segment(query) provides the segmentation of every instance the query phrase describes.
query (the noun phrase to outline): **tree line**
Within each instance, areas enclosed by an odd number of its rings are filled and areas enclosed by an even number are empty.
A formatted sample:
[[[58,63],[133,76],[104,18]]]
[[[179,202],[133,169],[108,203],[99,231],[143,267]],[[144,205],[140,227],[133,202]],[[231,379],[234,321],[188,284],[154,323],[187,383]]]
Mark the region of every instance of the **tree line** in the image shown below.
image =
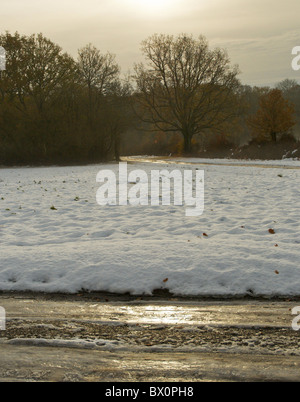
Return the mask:
[[[212,143],[222,147],[232,143],[242,143],[250,140],[260,142],[276,142],[285,136],[298,132],[300,112],[300,86],[293,80],[283,80],[276,88],[247,86],[240,83],[238,66],[232,66],[225,49],[210,49],[205,37],[194,38],[190,35],[183,34],[176,36],[155,34],[142,42],[141,49],[146,61],[134,66],[133,74],[123,77],[115,56],[109,52],[104,53],[90,44],[78,50],[77,58],[71,57],[56,44],[41,34],[28,36],[6,32],[0,36],[0,44],[6,51],[6,70],[0,72],[0,164],[49,164],[92,163],[114,158],[118,160],[122,153],[140,152],[147,153],[152,151],[190,154]]]
[[[0,87],[0,160],[4,163],[83,163],[103,160],[111,154],[118,155],[118,138],[121,132],[125,130],[130,120],[130,113],[127,100],[131,93],[129,82],[120,78],[120,69],[113,55],[108,52],[104,54],[90,44],[79,50],[77,60],[62,52],[61,48],[42,35],[22,36],[17,33],[13,35],[7,33],[0,36],[0,43],[6,51],[6,70],[1,72]]]

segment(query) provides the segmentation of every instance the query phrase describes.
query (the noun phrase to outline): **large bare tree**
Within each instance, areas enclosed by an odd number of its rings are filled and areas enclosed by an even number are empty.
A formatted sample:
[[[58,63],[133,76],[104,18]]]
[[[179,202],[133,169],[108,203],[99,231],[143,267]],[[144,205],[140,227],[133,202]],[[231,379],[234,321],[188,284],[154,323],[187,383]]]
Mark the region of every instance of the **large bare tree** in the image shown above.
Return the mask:
[[[205,129],[216,129],[236,115],[237,109],[234,105],[234,94],[239,84],[237,77],[239,71],[237,66],[231,66],[226,51],[219,49],[210,50],[206,39],[202,36],[195,40],[191,35],[182,34],[176,37],[168,35],[156,34],[142,42],[142,51],[147,61],[146,67],[143,63],[135,65],[135,78],[137,86],[136,110],[143,122],[151,124],[153,130],[168,132],[181,132],[184,139],[184,151],[188,154],[191,150],[191,141],[194,135],[202,133]]]

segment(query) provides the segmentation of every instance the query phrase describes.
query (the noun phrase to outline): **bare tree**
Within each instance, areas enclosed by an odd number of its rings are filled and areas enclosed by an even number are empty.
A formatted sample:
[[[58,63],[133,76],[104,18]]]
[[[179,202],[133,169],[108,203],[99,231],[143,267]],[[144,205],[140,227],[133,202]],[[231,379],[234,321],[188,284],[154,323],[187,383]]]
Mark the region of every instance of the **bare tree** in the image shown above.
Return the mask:
[[[101,53],[99,49],[90,44],[78,50],[78,58],[77,62],[80,80],[84,89],[84,96],[86,96],[86,100],[83,105],[86,112],[87,122],[89,129],[85,135],[98,138],[98,146],[91,150],[91,153],[109,152],[110,144],[110,137],[105,128],[105,116],[104,111],[106,108],[107,98],[114,87],[119,78],[120,69],[115,60],[115,55],[108,52],[105,54]]]
[[[116,161],[120,161],[120,150],[122,135],[125,132],[133,125],[133,119],[130,99],[133,91],[132,86],[128,78],[116,80],[114,84],[111,88],[110,93],[106,96],[102,106],[103,124],[109,143],[108,149],[113,152]]]
[[[100,93],[105,94],[118,76],[121,70],[115,60],[115,55],[108,52],[106,54],[102,54],[98,49],[90,44],[88,45],[78,51],[78,63],[80,71],[85,82],[88,88],[97,88]]]
[[[173,36],[156,34],[142,42],[142,51],[148,62],[147,66],[140,64],[135,66],[135,78],[137,85],[136,101],[138,106],[136,110],[142,121],[151,124],[154,130],[166,132],[180,132],[184,139],[184,151],[188,154],[191,150],[191,141],[194,135],[202,133],[206,129],[217,128],[236,114],[237,108],[233,107],[234,93],[239,85],[237,78],[239,71],[237,66],[231,67],[229,59],[225,51],[220,49],[210,50],[206,39],[201,35],[197,40],[190,36],[182,34],[175,38]]]
[[[106,95],[114,84],[120,73],[120,69],[115,60],[115,56],[108,52],[106,54],[102,54],[98,49],[90,44],[89,44],[78,51],[78,61],[79,73],[88,89],[90,119],[93,112],[93,107],[98,105],[101,96]]]

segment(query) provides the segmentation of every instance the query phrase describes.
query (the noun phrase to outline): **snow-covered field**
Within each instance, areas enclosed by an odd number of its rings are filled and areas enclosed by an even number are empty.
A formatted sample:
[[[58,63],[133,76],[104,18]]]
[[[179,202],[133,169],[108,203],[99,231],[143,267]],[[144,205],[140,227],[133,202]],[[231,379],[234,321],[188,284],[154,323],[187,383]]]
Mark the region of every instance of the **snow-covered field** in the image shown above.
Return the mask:
[[[165,288],[178,295],[232,296],[251,295],[277,296],[300,295],[300,178],[299,161],[284,161],[285,169],[282,161],[256,162],[260,165],[277,165],[273,167],[241,166],[234,161],[227,161],[231,166],[213,164],[211,159],[207,165],[202,165],[200,160],[182,159],[179,165],[161,163],[134,163],[128,165],[128,170],[142,169],[149,173],[151,169],[197,169],[203,169],[205,173],[205,211],[200,217],[186,217],[185,206],[99,206],[96,201],[96,192],[100,185],[96,181],[96,175],[100,169],[118,170],[118,164],[96,165],[81,167],[18,168],[0,170],[0,290],[23,290],[72,293],[84,290],[94,291],[129,292],[133,294],[150,294],[154,289]],[[194,165],[183,165],[191,161]]]

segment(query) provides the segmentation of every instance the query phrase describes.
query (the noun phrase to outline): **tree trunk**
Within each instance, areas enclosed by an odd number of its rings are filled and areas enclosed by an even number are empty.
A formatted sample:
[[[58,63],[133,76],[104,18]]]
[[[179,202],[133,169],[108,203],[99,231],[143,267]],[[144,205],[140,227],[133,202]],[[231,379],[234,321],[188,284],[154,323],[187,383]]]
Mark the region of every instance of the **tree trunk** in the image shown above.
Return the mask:
[[[277,133],[275,132],[271,132],[271,137],[273,142],[276,142],[277,140]]]
[[[115,159],[118,163],[120,160],[119,148],[118,144],[115,143],[114,151],[115,157]]]
[[[192,149],[192,144],[191,142],[192,138],[192,134],[189,132],[183,132],[184,142],[184,153],[186,154],[190,154]]]
[[[120,135],[116,133],[115,132],[114,139],[114,151],[115,159],[118,163],[120,160]]]

